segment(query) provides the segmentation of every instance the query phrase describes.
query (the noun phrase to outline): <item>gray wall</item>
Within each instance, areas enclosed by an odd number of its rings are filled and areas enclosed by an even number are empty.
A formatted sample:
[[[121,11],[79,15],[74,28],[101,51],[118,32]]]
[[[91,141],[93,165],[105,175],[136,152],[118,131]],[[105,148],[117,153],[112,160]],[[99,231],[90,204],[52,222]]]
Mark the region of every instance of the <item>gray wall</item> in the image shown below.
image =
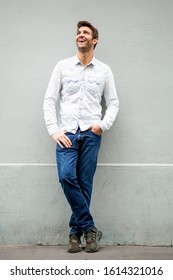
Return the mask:
[[[84,19],[92,22],[100,30],[100,40],[95,52],[95,56],[102,61],[111,66],[115,78],[117,90],[120,100],[120,110],[113,128],[104,134],[99,158],[99,162],[95,178],[92,205],[92,210],[97,226],[103,230],[104,234],[103,243],[159,245],[172,245],[173,237],[173,136],[172,123],[173,81],[172,77],[173,55],[173,2],[169,0],[90,0],[86,1],[80,0],[41,0],[0,0],[0,16],[1,20],[0,29],[0,54],[1,58],[0,77],[0,171],[0,244],[66,244],[68,236],[68,222],[70,210],[58,182],[55,160],[55,145],[48,135],[44,124],[42,107],[44,95],[53,69],[57,61],[76,54],[75,38],[76,25],[79,20]]]

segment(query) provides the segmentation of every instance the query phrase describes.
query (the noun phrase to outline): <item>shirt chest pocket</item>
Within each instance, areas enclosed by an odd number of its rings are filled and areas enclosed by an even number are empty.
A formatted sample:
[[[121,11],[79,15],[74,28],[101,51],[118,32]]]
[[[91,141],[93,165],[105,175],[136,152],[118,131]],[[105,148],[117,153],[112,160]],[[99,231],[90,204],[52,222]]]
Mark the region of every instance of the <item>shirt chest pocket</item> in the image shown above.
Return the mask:
[[[72,76],[67,76],[69,77],[65,77],[64,80],[64,88],[65,92],[67,92],[69,94],[76,94],[74,93],[78,92],[79,88],[79,81],[78,77]]]
[[[102,83],[101,79],[88,78],[87,86],[87,90],[90,94],[95,96],[96,95],[100,95],[102,90]]]

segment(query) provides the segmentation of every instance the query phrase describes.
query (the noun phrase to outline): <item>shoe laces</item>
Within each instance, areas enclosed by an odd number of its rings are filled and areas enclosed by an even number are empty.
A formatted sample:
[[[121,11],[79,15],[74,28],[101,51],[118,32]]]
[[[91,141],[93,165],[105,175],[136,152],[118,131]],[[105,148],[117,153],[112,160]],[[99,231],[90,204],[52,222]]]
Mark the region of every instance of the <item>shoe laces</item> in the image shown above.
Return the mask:
[[[80,237],[74,234],[70,236],[70,242],[76,243],[80,243]]]
[[[90,230],[92,231],[88,231],[85,236],[87,242],[91,242],[96,240],[96,236],[97,232]]]

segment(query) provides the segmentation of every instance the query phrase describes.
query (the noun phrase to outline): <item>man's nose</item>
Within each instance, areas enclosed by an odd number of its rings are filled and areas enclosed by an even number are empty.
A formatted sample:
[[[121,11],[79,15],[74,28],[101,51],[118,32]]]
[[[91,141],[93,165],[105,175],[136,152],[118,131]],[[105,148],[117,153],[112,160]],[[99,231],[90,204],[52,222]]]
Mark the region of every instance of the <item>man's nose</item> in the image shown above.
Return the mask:
[[[84,33],[82,32],[78,35],[84,37]]]

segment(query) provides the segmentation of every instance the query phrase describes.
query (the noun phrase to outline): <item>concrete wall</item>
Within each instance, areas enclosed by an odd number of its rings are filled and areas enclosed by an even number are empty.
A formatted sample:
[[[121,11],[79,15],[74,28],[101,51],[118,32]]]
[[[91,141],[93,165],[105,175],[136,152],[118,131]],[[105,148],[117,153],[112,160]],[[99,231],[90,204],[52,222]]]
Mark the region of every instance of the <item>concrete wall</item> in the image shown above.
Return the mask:
[[[159,245],[172,245],[173,237],[173,152],[172,145],[173,134],[172,123],[173,81],[172,77],[173,67],[173,39],[172,35],[173,23],[172,19],[173,9],[173,2],[169,0],[94,0],[66,0],[62,1],[56,0],[0,0],[0,36],[1,40],[0,47],[1,64],[0,71],[0,173],[0,244],[66,244],[68,236],[68,222],[70,210],[58,182],[55,160],[55,145],[47,134],[43,118],[42,104],[51,73],[57,61],[75,54],[76,50],[75,41],[76,25],[79,20],[84,19],[92,22],[100,30],[100,40],[95,52],[96,57],[111,66],[116,82],[117,89],[120,100],[120,110],[115,124],[110,131],[104,134],[99,159],[98,167],[95,178],[92,206],[92,211],[97,224],[104,232],[103,243]]]

